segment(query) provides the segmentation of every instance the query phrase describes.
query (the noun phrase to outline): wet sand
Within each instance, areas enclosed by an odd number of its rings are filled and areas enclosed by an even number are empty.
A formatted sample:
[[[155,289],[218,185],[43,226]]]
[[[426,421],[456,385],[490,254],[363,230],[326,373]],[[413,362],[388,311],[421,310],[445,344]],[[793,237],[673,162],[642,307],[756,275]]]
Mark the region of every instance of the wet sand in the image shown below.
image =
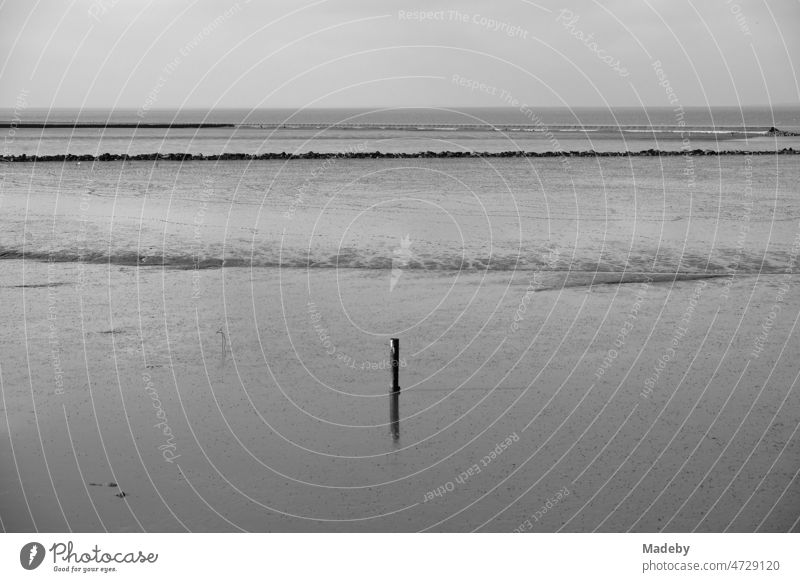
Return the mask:
[[[798,277],[773,274],[672,281],[637,275],[593,282],[593,274],[529,271],[477,273],[404,271],[390,290],[391,270],[268,268],[185,269],[4,260],[0,305],[0,373],[3,413],[0,417],[0,512],[5,531],[596,531],[797,531],[800,502],[798,423]],[[400,438],[394,441],[389,426],[388,336],[401,338]]]

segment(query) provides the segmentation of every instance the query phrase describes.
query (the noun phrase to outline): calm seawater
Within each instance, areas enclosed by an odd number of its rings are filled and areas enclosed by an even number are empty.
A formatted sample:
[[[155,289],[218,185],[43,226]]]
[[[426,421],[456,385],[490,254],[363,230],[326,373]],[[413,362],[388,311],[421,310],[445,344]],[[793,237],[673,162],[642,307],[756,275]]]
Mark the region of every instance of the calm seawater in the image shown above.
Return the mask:
[[[236,162],[15,163],[4,166],[0,256],[145,265],[162,264],[182,268],[233,266],[383,270],[398,268],[432,276],[445,271],[562,271],[728,273],[785,272],[798,237],[800,165],[793,156],[739,156],[717,157],[621,158],[521,159],[348,159]]]
[[[27,128],[15,127],[3,129],[4,137],[3,155],[102,154],[180,153],[207,154],[234,153],[383,151],[388,152],[453,151],[491,152],[524,150],[537,152],[563,150],[632,151],[651,149],[775,150],[787,147],[800,148],[800,136],[776,137],[765,134],[771,126],[787,131],[800,131],[800,107],[767,108],[687,108],[681,111],[664,108],[638,109],[465,109],[461,110],[429,109],[356,110],[343,109],[296,110],[216,110],[212,111],[120,110],[0,110],[0,121],[16,125],[23,123],[69,124],[69,127]],[[112,128],[80,127],[98,123],[123,124],[227,124],[233,127],[209,128]]]

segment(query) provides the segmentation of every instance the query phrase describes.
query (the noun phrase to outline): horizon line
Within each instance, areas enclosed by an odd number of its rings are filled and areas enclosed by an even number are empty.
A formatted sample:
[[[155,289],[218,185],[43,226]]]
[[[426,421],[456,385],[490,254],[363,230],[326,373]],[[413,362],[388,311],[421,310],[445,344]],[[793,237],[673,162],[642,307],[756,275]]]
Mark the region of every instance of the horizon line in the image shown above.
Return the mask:
[[[310,111],[317,110],[345,110],[378,111],[418,109],[423,110],[464,110],[473,109],[520,110],[522,107],[515,107],[491,105],[399,105],[395,106],[385,105],[383,106],[344,106],[310,107],[279,106],[271,107],[233,106],[194,106],[152,107],[147,111],[184,111],[245,110],[257,111],[268,110]],[[653,109],[673,110],[677,108],[669,105],[534,105],[527,104],[525,108],[570,110],[583,109],[609,110],[620,109],[638,110]],[[700,105],[694,104],[682,105],[682,109],[702,109],[725,108],[737,109],[752,108],[795,108],[800,109],[800,104],[785,102],[773,104],[730,104]],[[141,106],[75,106],[71,105],[45,106],[26,105],[25,110],[102,110],[106,111],[123,110],[138,111]],[[14,110],[19,105],[0,105],[0,109]]]

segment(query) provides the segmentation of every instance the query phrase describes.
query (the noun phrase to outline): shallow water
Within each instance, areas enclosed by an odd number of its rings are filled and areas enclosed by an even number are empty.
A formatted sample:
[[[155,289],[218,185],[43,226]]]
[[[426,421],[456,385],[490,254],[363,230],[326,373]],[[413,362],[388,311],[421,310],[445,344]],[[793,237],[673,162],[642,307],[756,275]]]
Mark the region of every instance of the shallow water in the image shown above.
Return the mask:
[[[773,272],[782,270],[794,238],[800,206],[794,187],[800,179],[800,165],[790,157],[737,156],[722,158],[610,159],[530,160],[314,160],[239,162],[45,164],[14,164],[7,166],[3,184],[4,229],[0,233],[0,256],[142,265],[162,264],[180,268],[227,266],[280,266],[289,268],[394,269],[399,271],[504,270],[671,273]]]

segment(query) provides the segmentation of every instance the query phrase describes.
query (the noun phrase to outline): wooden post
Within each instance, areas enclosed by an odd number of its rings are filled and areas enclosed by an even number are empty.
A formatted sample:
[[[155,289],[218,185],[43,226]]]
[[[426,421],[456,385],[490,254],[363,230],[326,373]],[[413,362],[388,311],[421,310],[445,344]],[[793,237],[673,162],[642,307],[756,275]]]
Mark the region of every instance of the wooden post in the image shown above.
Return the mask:
[[[399,377],[399,355],[400,349],[399,342],[399,338],[392,338],[390,341],[390,356],[392,379],[392,392],[400,392]]]
[[[399,376],[399,338],[392,338],[390,341],[390,358],[392,382],[390,397],[390,428],[392,436],[395,441],[399,440],[400,433],[399,426],[399,397],[400,393]]]

